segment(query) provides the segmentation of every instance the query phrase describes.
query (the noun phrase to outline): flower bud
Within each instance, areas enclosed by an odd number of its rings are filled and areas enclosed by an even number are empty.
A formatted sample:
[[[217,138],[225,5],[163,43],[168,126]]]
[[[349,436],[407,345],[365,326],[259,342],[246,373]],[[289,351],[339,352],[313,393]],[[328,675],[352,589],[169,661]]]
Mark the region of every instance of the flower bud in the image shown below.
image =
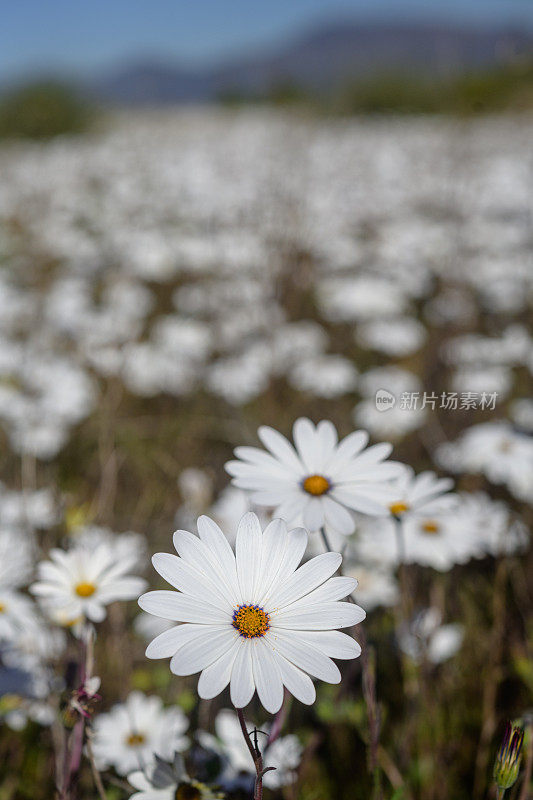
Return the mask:
[[[524,730],[518,726],[514,726],[508,721],[502,743],[495,760],[493,775],[494,782],[500,790],[506,790],[512,787],[516,781],[519,773],[522,746],[524,737]]]

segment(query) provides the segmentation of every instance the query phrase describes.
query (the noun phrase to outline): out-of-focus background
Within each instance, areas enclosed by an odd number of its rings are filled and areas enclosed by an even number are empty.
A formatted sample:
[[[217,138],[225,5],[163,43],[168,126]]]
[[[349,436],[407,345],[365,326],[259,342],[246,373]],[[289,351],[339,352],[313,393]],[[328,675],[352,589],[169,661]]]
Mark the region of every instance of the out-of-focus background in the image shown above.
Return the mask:
[[[237,444],[255,444],[258,425],[269,424],[288,435],[297,416],[332,419],[342,434],[365,427],[374,441],[393,441],[395,459],[456,478],[466,509],[439,542],[415,544],[408,568],[412,618],[407,629],[397,627],[398,574],[394,539],[362,519],[346,551],[347,567],[361,582],[359,601],[368,612],[365,634],[380,716],[378,767],[382,798],[440,800],[490,797],[492,760],[507,718],[526,720],[532,704],[530,506],[533,489],[532,313],[533,295],[533,5],[527,0],[402,0],[223,2],[19,0],[3,9],[0,36],[0,441],[2,452],[0,533],[30,537],[34,564],[54,545],[70,546],[82,537],[138,532],[139,565],[153,588],[159,586],[147,554],[171,548],[171,533],[209,512],[230,532],[249,505],[222,469]],[[286,730],[299,736],[302,762],[284,787],[266,789],[267,796],[292,800],[367,799],[377,787],[367,763],[369,724],[359,661],[345,667],[342,687],[321,686],[314,708],[293,704]],[[61,645],[21,643],[30,690],[12,677],[12,661],[0,669],[0,800],[46,800],[53,796],[53,731],[44,710],[75,644],[65,638]],[[173,677],[166,662],[148,662],[142,653],[154,632],[132,601],[114,606],[100,629],[96,652],[103,714],[135,688],[181,706],[196,726],[213,732],[214,718],[228,697],[199,705],[193,679]],[[109,768],[102,775],[109,800],[130,797],[126,781]],[[92,775],[84,762],[78,792],[84,800],[95,797]],[[513,797],[527,798],[527,773]],[[255,705],[249,712],[258,723],[266,719]],[[523,770],[533,757],[527,743]],[[375,399],[389,396],[387,411]]]

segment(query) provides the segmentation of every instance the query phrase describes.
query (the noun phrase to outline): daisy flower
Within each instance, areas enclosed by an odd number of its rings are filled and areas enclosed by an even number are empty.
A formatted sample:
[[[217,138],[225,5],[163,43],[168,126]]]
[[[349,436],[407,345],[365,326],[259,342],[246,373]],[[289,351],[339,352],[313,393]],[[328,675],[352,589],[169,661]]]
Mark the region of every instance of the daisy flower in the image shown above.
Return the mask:
[[[186,773],[182,758],[176,753],[173,762],[169,764],[157,756],[155,758],[155,764],[143,770],[135,771],[128,775],[128,782],[135,788],[139,790],[130,796],[130,800],[222,800],[224,795],[214,791],[206,785],[190,778]]]
[[[406,466],[402,475],[391,487],[391,497],[388,506],[391,515],[398,518],[419,513],[423,510],[426,514],[429,510],[441,511],[451,507],[458,501],[456,495],[447,494],[454,484],[451,478],[438,478],[433,471],[426,471],[416,475],[412,469]]]
[[[41,562],[38,566],[38,580],[30,587],[30,591],[38,597],[46,610],[53,615],[60,612],[63,619],[72,621],[86,618],[94,622],[101,622],[106,616],[105,606],[115,601],[134,599],[144,588],[146,583],[142,578],[128,576],[128,572],[137,560],[137,551],[128,557],[124,552],[118,560],[116,548],[108,543],[102,543],[91,549],[84,546],[77,546],[66,552],[60,549],[51,549],[50,560]]]
[[[401,474],[404,466],[393,462],[383,463],[393,448],[389,443],[377,444],[365,450],[369,435],[363,431],[354,432],[339,442],[336,429],[330,421],[322,421],[315,427],[309,419],[299,418],[293,426],[294,448],[283,435],[271,428],[262,426],[257,433],[269,452],[253,447],[237,447],[234,454],[241,460],[227,462],[226,470],[233,478],[233,485],[251,492],[251,501],[260,506],[275,507],[274,516],[283,518],[290,524],[302,523],[309,531],[316,531],[325,526],[343,534],[351,534],[355,527],[351,510],[373,515],[387,514],[384,502],[389,481]]]
[[[93,723],[93,747],[95,759],[100,770],[113,765],[118,773],[124,775],[134,770],[143,769],[154,763],[156,752],[162,759],[171,759],[176,751],[181,752],[186,748],[189,740],[183,735],[188,726],[188,721],[179,707],[165,709],[160,698],[156,696],[147,696],[138,691],[132,691],[124,703],[116,704],[109,712],[98,716]]]
[[[355,604],[338,602],[356,588],[356,579],[333,576],[343,559],[338,553],[325,553],[298,567],[307,546],[307,532],[300,528],[288,532],[284,521],[277,519],[271,522],[263,533],[257,516],[249,511],[239,522],[235,553],[221,530],[210,518],[203,516],[198,519],[199,538],[186,531],[176,531],[173,542],[178,555],[158,553],[152,559],[155,569],[179,592],[164,590],[149,592],[139,599],[140,607],[149,613],[181,623],[156,637],[146,649],[147,658],[171,658],[170,669],[174,674],[183,676],[201,672],[197,689],[201,698],[210,699],[222,692],[229,683],[232,704],[240,709],[250,703],[255,690],[267,712],[276,713],[282,705],[284,685],[302,703],[313,704],[316,693],[310,675],[330,683],[338,683],[342,677],[332,658],[351,659],[360,655],[360,647],[352,638],[334,629],[353,626],[365,618],[365,612]]]

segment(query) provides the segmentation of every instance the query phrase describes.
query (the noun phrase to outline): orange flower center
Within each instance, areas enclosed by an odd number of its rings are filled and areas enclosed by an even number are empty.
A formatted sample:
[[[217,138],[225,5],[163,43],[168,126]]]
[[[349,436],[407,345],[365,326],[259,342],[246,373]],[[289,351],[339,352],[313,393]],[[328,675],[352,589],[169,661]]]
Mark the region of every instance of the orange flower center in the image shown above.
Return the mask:
[[[96,586],[89,582],[84,582],[82,581],[76,585],[75,590],[76,594],[80,597],[84,598],[92,596],[96,590]]]
[[[126,740],[126,744],[131,747],[137,747],[141,746],[146,742],[146,738],[143,734],[137,733],[133,733],[128,736]]]
[[[254,605],[241,605],[233,612],[233,618],[232,625],[239,633],[242,636],[249,639],[264,636],[270,626],[270,616],[261,607]]]
[[[5,612],[6,608],[5,604],[1,602],[0,603],[0,613],[1,613]]]
[[[399,501],[389,504],[389,510],[393,516],[399,516],[409,510],[409,505],[403,501]]]
[[[430,535],[434,535],[439,533],[440,527],[436,521],[432,520],[428,520],[421,525],[423,532]]]
[[[331,485],[328,479],[320,475],[315,474],[307,477],[303,482],[303,487],[306,492],[314,496],[320,496],[326,493],[331,487]]]

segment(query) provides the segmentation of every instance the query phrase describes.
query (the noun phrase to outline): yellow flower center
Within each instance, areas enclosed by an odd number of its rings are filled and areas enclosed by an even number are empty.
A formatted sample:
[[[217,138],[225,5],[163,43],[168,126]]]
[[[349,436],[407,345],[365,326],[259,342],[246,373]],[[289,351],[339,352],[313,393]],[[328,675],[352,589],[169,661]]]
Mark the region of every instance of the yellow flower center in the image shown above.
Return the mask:
[[[139,733],[132,733],[127,737],[126,742],[128,746],[133,748],[141,746],[146,742],[146,738],[143,734]]]
[[[399,501],[389,504],[389,510],[393,516],[399,516],[409,510],[409,505],[403,501]]]
[[[89,582],[84,582],[82,581],[76,585],[75,590],[76,594],[80,597],[84,598],[92,596],[96,590],[96,586]]]
[[[432,535],[438,534],[440,530],[440,526],[436,521],[432,520],[428,520],[422,524],[422,531],[427,534]]]
[[[254,605],[241,605],[233,612],[233,618],[232,625],[239,633],[242,636],[249,639],[263,636],[268,630],[270,626],[270,616],[261,607]]]
[[[202,795],[200,789],[190,784],[180,784],[177,788],[175,795],[175,800],[201,800]]]
[[[5,612],[6,608],[5,604],[1,602],[0,603],[0,613],[1,613]]]
[[[326,493],[331,487],[331,485],[328,479],[320,475],[315,474],[307,477],[303,482],[303,487],[306,492],[314,496],[320,496]]]

